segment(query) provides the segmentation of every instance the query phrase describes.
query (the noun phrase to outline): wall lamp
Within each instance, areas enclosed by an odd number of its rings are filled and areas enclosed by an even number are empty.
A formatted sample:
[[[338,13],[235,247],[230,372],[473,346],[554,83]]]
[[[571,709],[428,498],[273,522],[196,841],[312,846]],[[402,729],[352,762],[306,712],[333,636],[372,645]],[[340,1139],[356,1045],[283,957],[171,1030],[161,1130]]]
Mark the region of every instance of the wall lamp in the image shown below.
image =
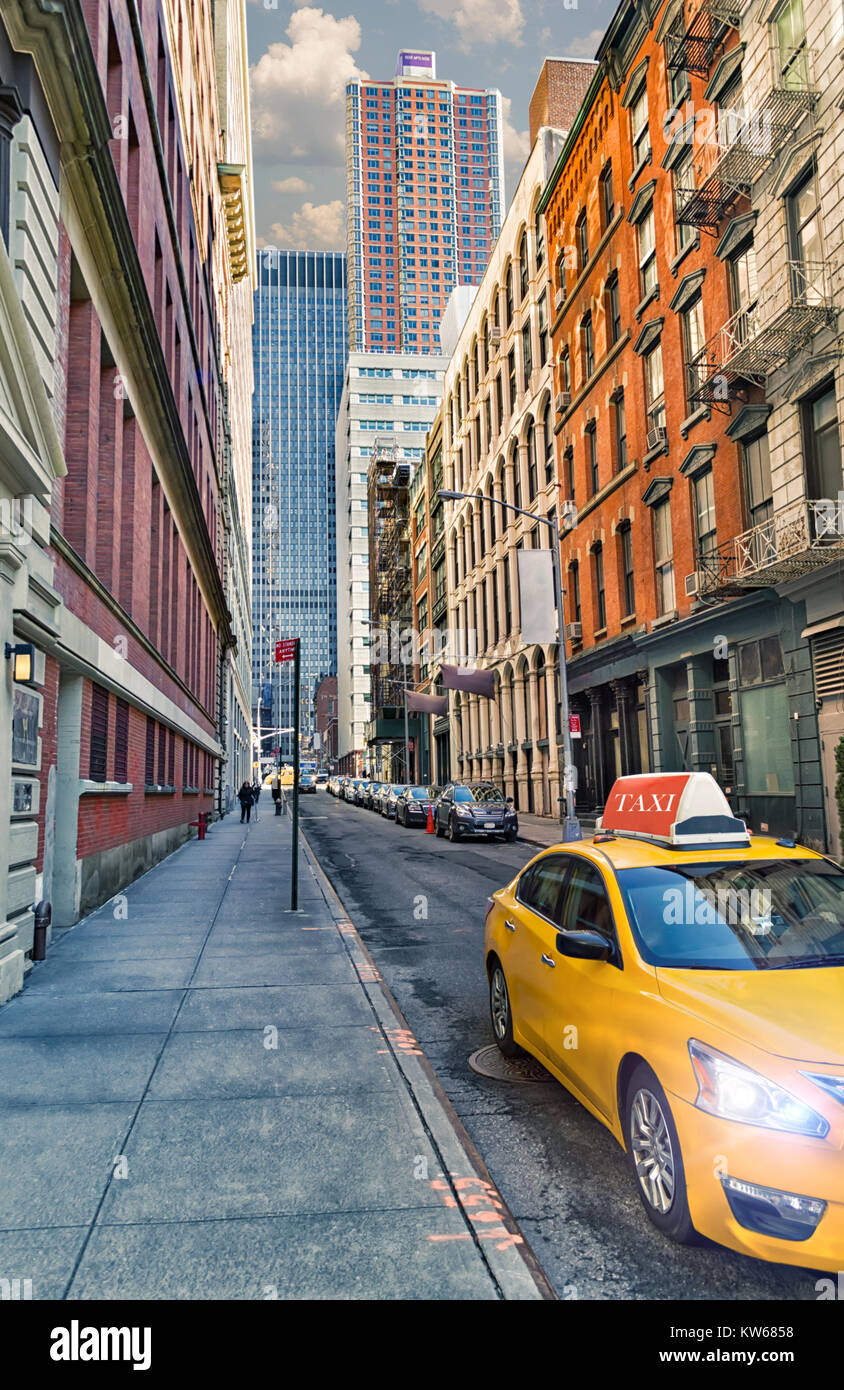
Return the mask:
[[[34,670],[34,646],[30,644],[15,644],[5,643],[5,656],[7,660],[13,659],[13,679],[17,682],[25,684],[32,682]]]

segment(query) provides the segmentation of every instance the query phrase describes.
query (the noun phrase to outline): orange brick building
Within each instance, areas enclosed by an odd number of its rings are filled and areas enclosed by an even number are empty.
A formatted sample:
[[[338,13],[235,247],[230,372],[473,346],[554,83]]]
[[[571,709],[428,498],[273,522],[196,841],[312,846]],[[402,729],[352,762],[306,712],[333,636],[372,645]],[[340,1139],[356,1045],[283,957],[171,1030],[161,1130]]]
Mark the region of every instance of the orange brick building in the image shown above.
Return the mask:
[[[767,409],[754,387],[730,399],[702,399],[697,365],[704,346],[731,314],[737,238],[723,238],[676,218],[678,191],[694,184],[696,118],[712,110],[718,71],[729,73],[737,36],[726,21],[713,27],[706,77],[676,62],[679,6],[671,1],[658,8],[623,0],[600,44],[596,73],[543,195],[552,282],[556,448],[560,501],[569,685],[573,711],[581,716],[582,738],[575,743],[578,809],[588,815],[602,806],[613,779],[623,773],[684,768],[713,771],[752,824],[790,831],[795,825],[796,783],[785,778],[771,795],[753,795],[744,781],[742,672],[753,674],[752,646],[773,692],[765,711],[776,737],[788,741],[787,710],[806,684],[800,612],[768,591],[710,597],[702,579],[706,558],[748,525],[748,421],[763,423]],[[757,718],[759,706],[748,696],[747,712]],[[812,737],[808,718],[800,733]]]

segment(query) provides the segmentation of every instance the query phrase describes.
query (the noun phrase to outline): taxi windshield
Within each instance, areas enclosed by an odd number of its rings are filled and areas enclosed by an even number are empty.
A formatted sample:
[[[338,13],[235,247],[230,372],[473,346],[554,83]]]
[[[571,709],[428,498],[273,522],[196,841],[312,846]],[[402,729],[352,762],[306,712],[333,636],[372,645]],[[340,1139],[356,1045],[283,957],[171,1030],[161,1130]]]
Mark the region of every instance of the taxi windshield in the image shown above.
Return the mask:
[[[455,788],[454,798],[456,802],[474,802],[478,803],[501,802],[503,798],[499,790],[493,786],[459,786]]]
[[[617,878],[640,955],[651,965],[667,967],[723,970],[780,969],[844,965],[844,872],[828,861],[791,859],[642,867],[617,871]]]

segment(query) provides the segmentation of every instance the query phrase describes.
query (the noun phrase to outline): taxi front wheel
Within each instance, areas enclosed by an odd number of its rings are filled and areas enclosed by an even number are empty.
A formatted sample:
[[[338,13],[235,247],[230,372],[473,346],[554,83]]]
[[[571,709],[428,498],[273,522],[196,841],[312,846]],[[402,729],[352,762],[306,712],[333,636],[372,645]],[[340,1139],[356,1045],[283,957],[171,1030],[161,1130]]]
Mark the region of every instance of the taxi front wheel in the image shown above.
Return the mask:
[[[489,976],[490,998],[490,1016],[496,1044],[504,1056],[513,1057],[522,1055],[523,1050],[513,1039],[512,1014],[506,980],[501,964],[496,959],[493,963]]]
[[[637,1066],[628,1084],[625,1101],[624,1130],[628,1156],[644,1207],[651,1221],[665,1235],[680,1244],[693,1244],[700,1241],[690,1219],[683,1161],[678,1137],[670,1107],[664,1092],[651,1068],[643,1063]]]

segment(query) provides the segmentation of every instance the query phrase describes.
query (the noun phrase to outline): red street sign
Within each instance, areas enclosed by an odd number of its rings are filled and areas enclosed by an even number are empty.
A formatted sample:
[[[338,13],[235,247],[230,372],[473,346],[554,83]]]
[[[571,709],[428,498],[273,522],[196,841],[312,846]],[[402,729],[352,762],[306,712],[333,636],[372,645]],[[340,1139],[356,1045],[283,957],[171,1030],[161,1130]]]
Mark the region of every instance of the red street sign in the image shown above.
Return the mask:
[[[298,639],[285,639],[277,642],[275,648],[275,662],[286,662],[295,658],[298,643]]]
[[[581,716],[578,714],[571,714],[569,717],[569,727],[570,735],[575,738],[579,738],[582,736],[581,723]]]

